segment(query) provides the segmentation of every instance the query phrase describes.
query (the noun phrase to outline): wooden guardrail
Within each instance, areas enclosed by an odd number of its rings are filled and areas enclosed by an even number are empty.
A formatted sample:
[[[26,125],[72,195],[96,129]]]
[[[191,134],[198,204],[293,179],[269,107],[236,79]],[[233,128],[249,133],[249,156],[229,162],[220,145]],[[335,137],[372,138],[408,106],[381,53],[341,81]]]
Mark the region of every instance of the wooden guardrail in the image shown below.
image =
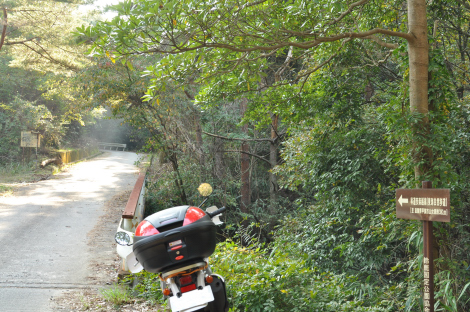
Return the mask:
[[[123,213],[121,218],[128,219],[133,219],[137,216],[142,212],[143,217],[143,209],[139,206],[143,206],[143,200],[139,197],[143,197],[144,193],[145,177],[145,173],[140,173],[133,190],[130,196]]]
[[[122,214],[117,231],[120,232],[125,232],[131,237],[131,245],[133,244],[133,238],[138,224],[143,220],[145,211],[145,188],[147,172],[141,172],[138,177],[125,208]],[[118,275],[121,277],[130,273],[126,258],[132,251],[132,246],[123,246],[117,244],[117,252],[122,259],[122,264],[121,269]],[[151,168],[154,159],[153,155],[150,160],[149,168]]]
[[[132,191],[123,213],[122,214],[117,231],[120,232],[126,232],[131,238],[131,243],[133,243],[133,238],[137,225],[143,220],[145,209],[145,185],[146,173],[140,173]],[[123,260],[119,274],[121,276],[129,273],[129,269],[125,258],[132,252],[132,246],[122,246],[117,243],[117,252]]]

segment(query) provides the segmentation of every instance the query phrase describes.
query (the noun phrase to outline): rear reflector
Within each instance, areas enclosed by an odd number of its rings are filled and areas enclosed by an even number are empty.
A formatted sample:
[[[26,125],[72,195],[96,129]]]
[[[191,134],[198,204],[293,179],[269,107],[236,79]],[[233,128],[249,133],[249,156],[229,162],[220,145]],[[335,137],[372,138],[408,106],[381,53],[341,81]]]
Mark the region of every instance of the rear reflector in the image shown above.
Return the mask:
[[[196,285],[194,284],[190,284],[190,285],[182,287],[181,288],[181,293],[183,293],[191,291],[196,289]]]

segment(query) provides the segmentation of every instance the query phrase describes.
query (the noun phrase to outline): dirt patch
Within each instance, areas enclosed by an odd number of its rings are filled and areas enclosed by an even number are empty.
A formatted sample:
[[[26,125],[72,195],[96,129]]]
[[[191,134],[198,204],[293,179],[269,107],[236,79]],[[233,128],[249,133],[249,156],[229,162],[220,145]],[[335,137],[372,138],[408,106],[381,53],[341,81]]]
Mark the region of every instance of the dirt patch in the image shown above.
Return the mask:
[[[102,293],[116,288],[117,279],[117,275],[121,266],[121,259],[116,252],[116,244],[114,241],[114,236],[123,211],[132,190],[128,190],[115,196],[104,205],[104,213],[99,219],[94,229],[88,233],[87,238],[90,243],[89,251],[92,256],[92,260],[89,265],[90,276],[88,276],[90,287],[86,289],[74,290],[67,291],[61,296],[53,299],[53,307],[54,311],[119,311],[123,312],[148,311],[165,311],[164,309],[136,298],[125,298],[127,302],[118,306],[114,303],[105,299]]]

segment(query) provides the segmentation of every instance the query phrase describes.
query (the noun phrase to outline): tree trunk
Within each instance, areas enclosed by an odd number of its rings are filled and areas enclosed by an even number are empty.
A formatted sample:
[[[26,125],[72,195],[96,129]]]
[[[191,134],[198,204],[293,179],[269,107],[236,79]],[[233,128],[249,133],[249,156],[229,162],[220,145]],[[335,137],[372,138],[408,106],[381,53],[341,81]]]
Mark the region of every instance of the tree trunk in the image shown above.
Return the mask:
[[[2,8],[3,12],[2,25],[2,32],[0,38],[0,51],[2,48],[5,40],[6,34],[8,20],[7,17],[7,12],[6,8]]]
[[[214,171],[213,175],[218,179],[222,181],[225,177],[225,168],[223,156],[224,145],[224,141],[220,138],[214,138],[214,141],[212,149],[211,147],[212,152],[213,153],[211,153],[214,159]]]
[[[277,200],[277,193],[278,189],[277,178],[275,174],[272,171],[277,164],[277,140],[278,132],[277,134],[278,128],[278,115],[272,115],[271,137],[272,141],[270,144],[270,159],[271,169],[269,173],[270,191],[270,201],[271,203],[270,207],[273,208]]]
[[[175,180],[175,184],[177,188],[179,191],[180,198],[181,200],[181,204],[186,204],[188,203],[186,194],[185,193],[183,180],[180,174],[177,155],[174,151],[170,151],[169,158],[169,159],[176,174]]]
[[[54,164],[59,166],[63,164],[62,158],[58,157],[57,158],[49,159],[42,161],[40,165],[40,168],[43,168],[50,164],[54,163]]]
[[[429,47],[427,33],[426,0],[408,0],[408,22],[409,32],[415,37],[408,41],[409,65],[409,85],[410,109],[412,113],[417,113],[422,114],[422,118],[414,128],[413,133],[414,140],[413,145],[413,162],[418,163],[424,159],[424,165],[415,165],[415,177],[419,178],[429,170],[432,164],[432,153],[430,149],[422,146],[425,138],[429,133],[428,102],[428,81]]]
[[[423,165],[415,165],[415,177],[423,179],[423,175],[427,173],[432,167],[433,158],[432,151],[429,147],[423,146],[423,142],[428,142],[430,131],[428,92],[429,74],[429,47],[427,29],[426,0],[408,0],[408,16],[409,32],[414,35],[414,40],[409,40],[408,43],[410,83],[410,87],[409,91],[411,112],[416,112],[422,114],[423,116],[419,123],[413,129],[413,149],[414,151],[413,160],[416,164],[424,159]],[[440,247],[436,236],[433,237],[432,246],[434,259],[438,259]],[[438,268],[434,265],[434,272],[438,273]]]
[[[201,125],[200,114],[199,112],[195,112],[194,115],[196,131],[196,147],[197,151],[199,154],[199,162],[202,168],[205,168],[205,157],[203,148],[202,129]]]
[[[241,208],[242,212],[246,213],[248,212],[248,208],[251,202],[250,189],[250,158],[248,154],[249,152],[249,146],[248,142],[244,141],[241,146],[241,185]],[[245,98],[241,100],[240,105],[241,116],[244,116],[245,112],[247,108],[247,104],[248,100]],[[248,125],[246,124],[242,126],[242,131],[247,134],[248,132]]]

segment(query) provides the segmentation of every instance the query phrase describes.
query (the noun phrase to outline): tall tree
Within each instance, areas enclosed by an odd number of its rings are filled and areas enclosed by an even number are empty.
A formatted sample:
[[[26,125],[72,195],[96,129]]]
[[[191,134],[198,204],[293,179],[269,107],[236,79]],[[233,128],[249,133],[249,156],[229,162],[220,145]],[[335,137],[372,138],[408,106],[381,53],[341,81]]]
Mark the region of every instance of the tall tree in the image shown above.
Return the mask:
[[[2,23],[2,31],[0,41],[0,52],[4,47],[9,47],[15,58],[11,65],[22,66],[27,66],[33,70],[62,72],[67,71],[76,71],[88,62],[83,54],[83,47],[75,44],[74,39],[70,30],[84,23],[77,14],[77,3],[83,2],[78,0],[63,1],[47,0],[36,1],[26,0],[0,2],[0,8],[3,14]]]
[[[136,53],[163,53],[168,56],[153,71],[160,71],[157,82],[178,74],[183,75],[197,71],[205,73],[199,76],[203,80],[220,76],[236,67],[243,68],[243,80],[248,84],[237,84],[238,93],[253,90],[255,85],[248,82],[260,79],[259,68],[264,65],[263,58],[279,53],[292,46],[292,59],[303,59],[307,67],[291,78],[293,82],[305,80],[314,72],[333,60],[347,42],[355,39],[372,41],[386,49],[399,47],[395,38],[401,38],[407,40],[410,66],[409,90],[410,108],[413,113],[423,114],[421,121],[415,130],[417,136],[425,135],[429,120],[426,116],[428,109],[427,89],[428,55],[426,8],[426,0],[409,0],[407,13],[408,27],[402,24],[406,18],[402,14],[402,1],[382,1],[379,7],[371,0],[318,2],[302,1],[291,2],[266,0],[250,2],[229,1],[214,3],[187,1],[171,1],[156,6],[154,1],[143,0],[133,3],[125,2],[119,14],[127,19],[116,20],[114,23],[81,29],[81,33],[99,37],[95,43],[101,53],[110,50],[118,57]],[[431,164],[431,155],[417,144],[415,148],[416,176],[422,175]],[[419,165],[424,156],[427,160],[424,166]],[[382,36],[388,36],[392,42],[385,42]],[[146,15],[154,18],[141,20]],[[184,54],[179,58],[170,55]]]
[[[70,96],[74,87],[68,83],[72,74],[90,62],[84,54],[85,47],[77,45],[71,30],[84,22],[77,14],[77,3],[83,1],[64,1],[44,0],[38,1],[24,0],[6,1],[0,1],[0,70],[1,79],[0,90],[0,104],[3,108],[0,113],[2,120],[9,120],[11,111],[15,110],[20,111],[29,110],[42,114],[43,118],[36,122],[32,115],[25,115],[29,120],[11,128],[7,128],[8,121],[3,124],[3,129],[7,131],[5,136],[16,139],[8,142],[4,147],[8,159],[13,161],[16,150],[16,142],[19,138],[19,131],[30,130],[40,130],[44,136],[44,146],[59,146],[61,138],[65,135],[67,125],[73,120],[86,121],[92,120],[95,112],[91,111],[86,112],[77,110],[75,99]]]

